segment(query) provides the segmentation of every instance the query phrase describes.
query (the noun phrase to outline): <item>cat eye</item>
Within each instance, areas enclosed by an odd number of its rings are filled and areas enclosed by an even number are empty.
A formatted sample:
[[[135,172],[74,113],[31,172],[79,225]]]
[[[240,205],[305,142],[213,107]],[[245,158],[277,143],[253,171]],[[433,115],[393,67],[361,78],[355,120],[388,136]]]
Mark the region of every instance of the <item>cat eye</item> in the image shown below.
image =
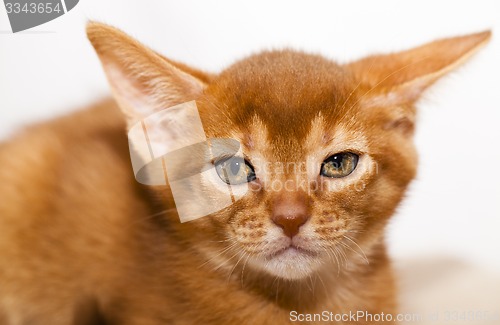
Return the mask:
[[[334,178],[339,178],[347,176],[353,172],[356,167],[358,162],[359,156],[353,153],[349,152],[343,152],[332,155],[328,158],[322,163],[321,168],[320,175],[327,177]]]
[[[225,182],[226,184],[235,185],[246,183],[255,180],[256,178],[255,172],[252,166],[247,161],[240,157],[230,157],[232,158],[219,160],[214,163],[217,173],[221,180]]]

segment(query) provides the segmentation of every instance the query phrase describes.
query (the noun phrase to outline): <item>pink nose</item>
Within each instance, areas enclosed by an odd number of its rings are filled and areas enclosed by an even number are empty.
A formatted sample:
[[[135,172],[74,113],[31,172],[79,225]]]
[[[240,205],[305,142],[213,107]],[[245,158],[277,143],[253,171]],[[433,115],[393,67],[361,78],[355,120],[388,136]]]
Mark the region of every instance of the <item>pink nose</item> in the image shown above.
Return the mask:
[[[288,193],[286,195],[282,195],[275,201],[271,218],[274,223],[283,229],[284,234],[291,238],[299,233],[299,229],[309,218],[307,202],[305,195]]]

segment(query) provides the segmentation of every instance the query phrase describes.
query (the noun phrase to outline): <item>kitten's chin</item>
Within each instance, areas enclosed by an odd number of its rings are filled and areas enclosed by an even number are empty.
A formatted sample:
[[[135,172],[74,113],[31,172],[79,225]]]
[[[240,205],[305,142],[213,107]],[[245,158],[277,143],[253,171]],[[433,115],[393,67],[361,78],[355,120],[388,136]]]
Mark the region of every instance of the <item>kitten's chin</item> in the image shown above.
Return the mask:
[[[320,258],[317,254],[292,247],[289,247],[267,257],[256,259],[253,264],[260,269],[280,278],[291,280],[299,280],[307,277],[319,269],[322,264]]]

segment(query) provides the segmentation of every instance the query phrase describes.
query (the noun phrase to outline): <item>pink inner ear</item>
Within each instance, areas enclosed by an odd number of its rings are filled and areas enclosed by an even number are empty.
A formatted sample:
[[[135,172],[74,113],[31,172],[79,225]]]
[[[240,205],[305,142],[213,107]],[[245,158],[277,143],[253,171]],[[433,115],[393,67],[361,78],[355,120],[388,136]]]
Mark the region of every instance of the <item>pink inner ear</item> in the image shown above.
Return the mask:
[[[249,149],[254,149],[254,142],[252,136],[250,134],[246,134],[244,137],[244,141],[243,142],[245,146]]]
[[[373,88],[364,95],[362,96],[360,101],[362,105],[368,108],[372,107],[391,106],[411,105],[419,99],[422,93],[434,80],[430,77],[426,78],[420,78],[390,89],[385,90],[383,89],[377,89]]]
[[[412,134],[414,130],[414,122],[409,119],[408,117],[404,116],[397,119],[387,123],[384,128],[387,129],[396,129],[400,130],[403,134],[408,135]]]
[[[129,124],[131,125],[153,113],[158,109],[152,106],[148,101],[148,97],[143,88],[140,87],[134,84],[134,80],[125,75],[122,69],[120,69],[116,64],[109,62],[111,63],[104,64],[107,75],[116,99],[124,113],[125,113],[129,120]]]

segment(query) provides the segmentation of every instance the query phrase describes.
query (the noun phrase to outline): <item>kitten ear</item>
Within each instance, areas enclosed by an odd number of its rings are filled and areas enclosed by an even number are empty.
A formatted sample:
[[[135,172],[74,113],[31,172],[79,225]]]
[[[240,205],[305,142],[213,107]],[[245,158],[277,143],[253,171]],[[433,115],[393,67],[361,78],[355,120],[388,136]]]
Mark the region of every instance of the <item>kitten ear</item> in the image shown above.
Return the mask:
[[[374,55],[346,65],[371,95],[365,97],[368,106],[389,105],[398,105],[411,104],[419,98],[423,91],[441,77],[462,64],[490,40],[491,36],[490,30],[464,36],[438,40],[415,48],[397,53],[384,55]]]
[[[201,72],[167,59],[141,44],[116,28],[101,23],[91,22],[87,25],[87,35],[98,55],[112,89],[115,99],[126,116],[129,128],[140,120],[160,110],[197,98],[202,92],[210,77]]]

